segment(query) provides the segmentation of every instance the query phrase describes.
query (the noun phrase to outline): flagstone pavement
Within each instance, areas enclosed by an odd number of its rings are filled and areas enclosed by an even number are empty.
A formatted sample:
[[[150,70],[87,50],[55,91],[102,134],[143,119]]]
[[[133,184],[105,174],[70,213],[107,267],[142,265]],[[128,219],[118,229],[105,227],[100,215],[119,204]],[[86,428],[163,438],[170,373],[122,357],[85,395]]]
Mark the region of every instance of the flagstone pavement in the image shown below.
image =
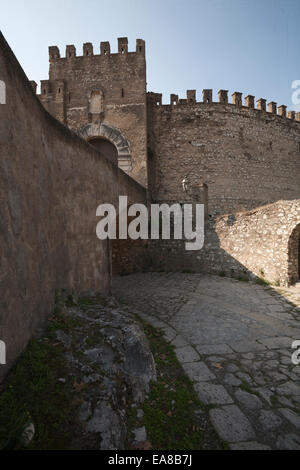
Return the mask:
[[[272,288],[228,278],[209,275],[177,273],[143,273],[115,278],[113,292],[116,297],[127,304],[143,318],[155,327],[162,329],[166,339],[174,345],[177,356],[187,374],[192,380],[199,399],[210,407],[210,419],[221,439],[228,442],[230,449],[300,449],[300,365],[296,365],[293,355],[299,358],[292,346],[295,341],[300,341],[300,283],[290,288]]]

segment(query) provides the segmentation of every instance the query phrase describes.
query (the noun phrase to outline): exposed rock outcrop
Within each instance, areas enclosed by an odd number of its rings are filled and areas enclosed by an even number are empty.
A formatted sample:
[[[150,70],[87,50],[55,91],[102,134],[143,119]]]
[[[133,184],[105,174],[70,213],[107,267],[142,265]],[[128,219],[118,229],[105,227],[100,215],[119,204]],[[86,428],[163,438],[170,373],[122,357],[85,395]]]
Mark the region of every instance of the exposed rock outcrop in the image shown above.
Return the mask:
[[[77,378],[77,385],[80,389],[84,388],[84,399],[80,407],[79,418],[83,425],[85,435],[90,435],[94,443],[97,439],[97,447],[101,450],[123,449],[126,437],[126,409],[129,404],[142,402],[149,391],[149,385],[152,380],[156,380],[156,373],[154,360],[145,335],[141,327],[136,321],[133,315],[124,311],[113,297],[87,296],[78,300],[78,304],[71,307],[64,307],[64,316],[73,323],[71,328],[56,331],[57,339],[64,344],[67,351],[66,357],[70,370],[70,374]]]

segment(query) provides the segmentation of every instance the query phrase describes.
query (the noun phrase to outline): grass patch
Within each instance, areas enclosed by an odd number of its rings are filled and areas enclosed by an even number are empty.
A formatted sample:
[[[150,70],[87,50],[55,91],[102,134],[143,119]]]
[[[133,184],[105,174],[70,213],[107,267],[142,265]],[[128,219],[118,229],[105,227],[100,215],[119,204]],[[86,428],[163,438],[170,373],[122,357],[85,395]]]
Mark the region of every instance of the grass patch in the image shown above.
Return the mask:
[[[274,394],[270,396],[270,400],[273,407],[276,407],[280,405],[280,404],[276,395],[274,395]]]
[[[33,422],[35,427],[35,437],[27,448],[34,450],[45,450],[68,449],[77,424],[76,420],[78,404],[78,400],[74,399],[73,381],[69,378],[65,363],[63,346],[55,342],[54,330],[71,328],[70,321],[63,317],[63,313],[58,316],[54,316],[46,333],[42,339],[32,339],[26,349],[8,375],[3,385],[3,390],[0,396],[0,450],[7,450],[23,449],[20,438],[26,424]],[[66,383],[59,382],[60,378],[66,379]]]
[[[259,394],[255,391],[253,390],[249,384],[249,383],[244,380],[242,380],[242,382],[240,386],[240,389],[254,395],[259,396]]]
[[[222,449],[222,444],[210,424],[207,414],[208,409],[200,402],[194,390],[192,382],[185,374],[177,358],[173,347],[164,340],[162,333],[140,319],[147,335],[157,368],[157,382],[152,382],[148,398],[143,405],[144,416],[141,421],[136,419],[136,411],[132,409],[128,418],[129,428],[134,429],[134,427],[146,426],[147,434],[153,449],[158,450],[190,450],[208,448]]]
[[[99,304],[104,306],[107,305],[107,300],[100,294],[96,294],[98,295],[83,295],[78,298],[78,306],[82,307],[87,306],[99,305]]]
[[[52,317],[48,326],[47,330],[48,331],[44,334],[50,338],[54,337],[54,333],[58,330],[62,330],[66,332],[75,327],[80,325],[81,324],[79,320],[74,318],[68,317],[60,310]]]
[[[271,284],[266,280],[262,278],[259,277],[255,279],[255,283],[259,285],[268,286]]]

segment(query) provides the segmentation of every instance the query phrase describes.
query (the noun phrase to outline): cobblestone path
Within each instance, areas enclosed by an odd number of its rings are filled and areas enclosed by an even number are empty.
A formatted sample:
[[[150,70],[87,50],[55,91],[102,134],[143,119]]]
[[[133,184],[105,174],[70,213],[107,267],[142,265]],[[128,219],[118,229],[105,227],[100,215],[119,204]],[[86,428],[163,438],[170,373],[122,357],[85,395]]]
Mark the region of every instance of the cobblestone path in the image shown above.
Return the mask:
[[[293,365],[291,358],[293,352],[292,343],[300,338],[300,285],[287,289],[273,288],[210,275],[175,273],[147,273],[115,278],[114,283],[114,295],[155,327],[162,328],[166,337],[175,347],[177,356],[189,377],[193,380],[196,391],[202,402],[211,405],[210,418],[221,439],[228,442],[231,449],[300,449],[300,365]]]

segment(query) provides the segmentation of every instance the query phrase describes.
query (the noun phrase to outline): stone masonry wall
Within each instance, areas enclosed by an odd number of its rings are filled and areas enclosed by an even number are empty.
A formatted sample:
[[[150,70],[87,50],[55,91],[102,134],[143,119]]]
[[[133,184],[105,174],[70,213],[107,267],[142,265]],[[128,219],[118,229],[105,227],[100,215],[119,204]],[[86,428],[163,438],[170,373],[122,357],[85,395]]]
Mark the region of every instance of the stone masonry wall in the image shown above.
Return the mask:
[[[300,216],[300,200],[281,201],[249,211],[221,216],[213,220],[207,219],[205,223],[205,236],[203,249],[196,251],[185,251],[185,240],[157,240],[117,241],[118,248],[113,255],[113,271],[117,274],[126,274],[138,271],[164,271],[205,272],[245,279],[251,279],[262,278],[269,282],[284,285],[289,285],[299,279]]]
[[[110,139],[114,134],[114,143],[121,142],[121,151],[119,157],[120,167],[143,185],[147,186],[147,137],[146,114],[146,75],[145,44],[143,40],[137,39],[136,52],[128,52],[128,38],[118,38],[118,53],[111,53],[109,43],[100,43],[101,54],[94,54],[92,43],[85,43],[83,49],[83,56],[77,56],[75,46],[66,46],[66,57],[61,57],[58,49],[55,45],[49,48],[49,57],[50,63],[49,80],[41,81],[41,101],[47,110],[55,117],[64,123],[74,131],[82,132],[83,136],[88,138],[101,136]],[[95,131],[90,132],[89,126],[94,126]],[[105,130],[107,125],[110,131]]]
[[[221,217],[216,224],[216,231],[219,237],[220,249],[232,257],[233,263],[224,263],[224,270],[228,273],[231,269],[235,269],[236,262],[245,267],[249,273],[265,279],[272,283],[277,283],[281,285],[292,283],[299,279],[299,263],[300,205],[300,200],[293,201],[281,201],[249,212],[237,214],[233,217],[227,216]]]
[[[253,96],[247,96],[243,107],[241,93],[233,93],[233,103],[229,104],[226,90],[219,91],[219,103],[212,102],[212,90],[203,90],[203,102],[196,102],[195,91],[187,91],[187,100],[179,100],[177,95],[171,95],[170,105],[162,105],[162,95],[148,92],[148,152],[149,184],[153,200],[160,203],[189,202],[193,200],[192,188],[205,186],[207,191],[206,204],[207,219],[205,229],[205,241],[203,249],[198,252],[185,252],[183,240],[155,241],[150,243],[147,253],[151,253],[152,268],[158,270],[180,270],[210,272],[249,277],[265,275],[269,281],[286,284],[299,278],[298,258],[299,248],[298,228],[299,216],[297,209],[300,199],[300,113],[286,112],[286,107],[270,103],[267,109],[265,100],[259,99],[255,109]],[[186,176],[189,184],[189,191],[183,192],[182,181]],[[293,229],[294,236],[290,237]]]
[[[153,270],[172,271],[204,272],[250,279],[263,278],[269,282],[284,285],[291,284],[299,279],[300,204],[300,200],[293,201],[281,201],[250,211],[220,216],[215,221],[207,220],[205,226],[205,239],[203,248],[198,251],[186,251],[184,241],[178,240],[149,241],[147,254],[151,256]]]
[[[96,236],[96,210],[99,204],[108,202],[116,204],[119,192],[119,182],[123,192],[130,194],[132,198],[146,196],[145,190],[74,133],[47,113],[33,92],[30,84],[11,50],[1,34],[0,39],[0,80],[6,84],[6,104],[0,104],[0,263],[1,267],[0,286],[0,339],[7,344],[7,366],[0,366],[0,377],[5,373],[25,346],[34,330],[53,310],[56,289],[64,288],[79,292],[88,290],[109,292],[111,283],[111,261],[108,241],[100,241]]]
[[[292,200],[300,197],[300,113],[295,117],[294,113],[289,114],[290,118],[286,117],[285,107],[278,108],[278,115],[273,107],[271,113],[250,106],[252,102],[246,101],[247,105],[206,102],[197,103],[194,99],[175,101],[169,105],[161,105],[161,95],[149,93],[148,98],[149,179],[153,200],[161,202],[185,200],[181,182],[187,175],[192,185],[208,184],[208,212],[212,217],[244,210],[248,210],[280,200]]]

